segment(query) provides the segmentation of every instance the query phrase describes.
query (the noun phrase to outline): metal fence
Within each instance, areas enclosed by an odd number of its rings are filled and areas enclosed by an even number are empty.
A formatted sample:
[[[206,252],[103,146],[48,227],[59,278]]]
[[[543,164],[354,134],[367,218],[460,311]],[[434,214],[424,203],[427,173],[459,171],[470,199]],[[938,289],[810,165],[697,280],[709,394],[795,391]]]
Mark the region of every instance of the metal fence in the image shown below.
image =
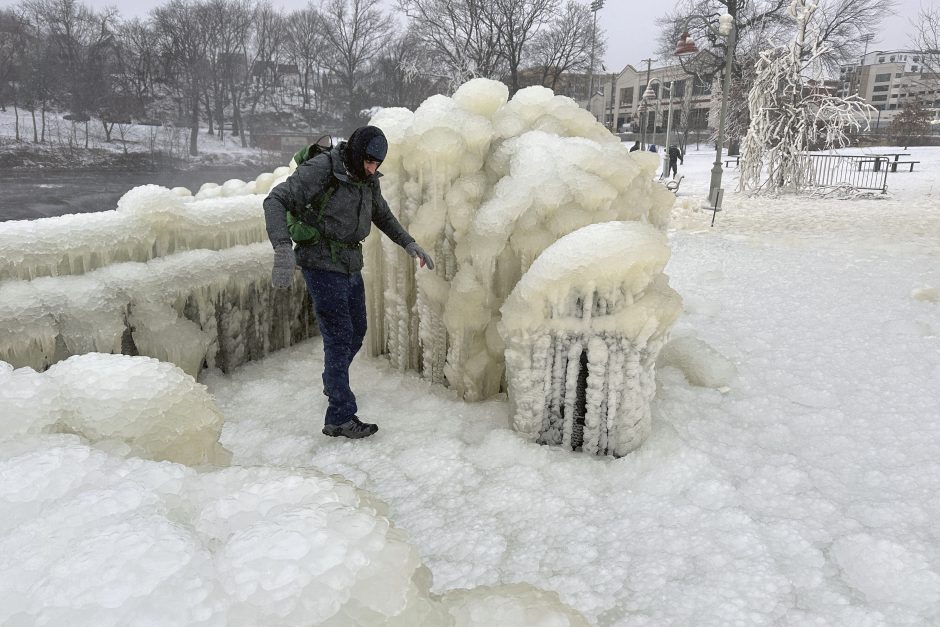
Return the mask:
[[[806,165],[809,185],[823,188],[849,187],[859,190],[871,190],[886,193],[887,187],[888,157],[872,155],[842,155],[808,154]]]

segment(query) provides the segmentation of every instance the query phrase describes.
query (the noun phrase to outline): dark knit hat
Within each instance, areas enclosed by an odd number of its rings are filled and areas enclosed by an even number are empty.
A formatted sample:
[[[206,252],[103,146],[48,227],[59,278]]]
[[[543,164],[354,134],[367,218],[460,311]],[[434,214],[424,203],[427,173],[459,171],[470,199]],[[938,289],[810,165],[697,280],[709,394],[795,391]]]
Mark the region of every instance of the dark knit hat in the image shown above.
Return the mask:
[[[356,129],[348,139],[346,147],[346,163],[352,174],[359,179],[364,179],[368,176],[364,169],[364,162],[367,158],[383,162],[387,154],[388,144],[383,132],[375,126],[365,126]]]

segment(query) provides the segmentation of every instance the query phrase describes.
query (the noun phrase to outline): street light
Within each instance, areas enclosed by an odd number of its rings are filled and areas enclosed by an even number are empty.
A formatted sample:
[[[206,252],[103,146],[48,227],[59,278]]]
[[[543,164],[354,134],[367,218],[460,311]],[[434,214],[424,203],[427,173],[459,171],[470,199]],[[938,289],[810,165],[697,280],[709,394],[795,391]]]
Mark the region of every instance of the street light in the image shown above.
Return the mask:
[[[669,157],[668,152],[670,144],[671,130],[671,109],[673,97],[673,86],[675,79],[673,78],[669,80],[668,89],[669,99],[667,109],[667,119],[663,173],[661,178],[664,178],[668,172],[669,164]],[[646,100],[656,97],[656,93],[651,88],[652,81],[658,81],[661,86],[664,86],[661,78],[655,77],[647,84],[647,87],[643,94],[643,99]]]
[[[646,150],[646,145],[645,139],[646,131],[646,118],[645,114],[647,110],[647,104],[646,91],[639,99],[638,113],[640,118],[640,123],[641,149]],[[647,62],[647,88],[650,81],[651,64],[653,59],[650,58],[641,60]]]
[[[717,144],[715,161],[711,173],[709,199],[716,207],[720,200],[718,192],[721,187],[722,171],[721,162],[727,104],[731,84],[732,66],[736,32],[733,15],[725,13],[719,17],[719,26],[716,30],[709,22],[707,17],[699,15],[693,15],[686,18],[683,27],[683,33],[677,45],[675,52],[677,56],[684,57],[697,53],[698,49],[694,42],[690,40],[687,26],[694,19],[702,20],[710,33],[727,39],[727,47],[725,57],[725,72],[722,93]]]
[[[595,60],[595,48],[596,32],[597,12],[603,8],[605,0],[594,0],[591,4],[591,10],[593,13],[593,21],[590,63],[588,83],[588,89],[587,108],[591,111],[591,101],[594,95],[593,80],[594,79],[593,68]]]

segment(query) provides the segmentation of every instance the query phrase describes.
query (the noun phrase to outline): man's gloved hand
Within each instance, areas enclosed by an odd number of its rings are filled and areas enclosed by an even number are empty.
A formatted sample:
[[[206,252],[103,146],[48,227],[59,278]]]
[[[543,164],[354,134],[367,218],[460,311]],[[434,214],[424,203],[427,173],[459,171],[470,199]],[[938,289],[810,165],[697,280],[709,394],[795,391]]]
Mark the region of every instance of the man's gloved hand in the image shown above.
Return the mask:
[[[274,247],[274,262],[272,274],[272,286],[277,289],[287,289],[292,285],[296,262],[295,253],[291,244],[283,243]]]
[[[434,264],[432,259],[416,242],[412,242],[407,245],[405,249],[412,258],[419,258],[421,266],[427,266],[429,270],[434,270]]]

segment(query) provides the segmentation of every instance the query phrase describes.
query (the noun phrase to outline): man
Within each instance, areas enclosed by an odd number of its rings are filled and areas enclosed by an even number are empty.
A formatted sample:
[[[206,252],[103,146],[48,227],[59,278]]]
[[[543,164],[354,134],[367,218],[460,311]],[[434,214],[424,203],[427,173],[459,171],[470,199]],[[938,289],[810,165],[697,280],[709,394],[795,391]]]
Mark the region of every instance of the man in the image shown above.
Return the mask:
[[[324,349],[323,389],[329,400],[322,433],[334,437],[361,438],[370,436],[378,430],[377,425],[360,421],[355,396],[349,386],[349,367],[361,346],[366,330],[366,311],[363,279],[360,272],[363,266],[361,244],[375,223],[387,236],[430,269],[434,267],[432,259],[405,230],[391,212],[380,190],[378,168],[386,157],[388,143],[381,129],[367,125],[356,130],[346,142],[301,164],[288,179],[271,190],[263,204],[268,235],[275,251],[272,286],[284,290],[292,284],[295,264],[299,265],[313,301]],[[313,240],[293,247],[288,226],[287,211],[294,216],[302,215],[315,234]]]
[[[669,164],[668,168],[672,178],[675,178],[677,171],[677,163],[683,163],[683,156],[678,147],[674,144],[671,144],[668,150],[668,156]]]
[[[629,149],[629,152],[639,151],[641,146],[640,147],[640,142],[637,140],[633,146]]]

